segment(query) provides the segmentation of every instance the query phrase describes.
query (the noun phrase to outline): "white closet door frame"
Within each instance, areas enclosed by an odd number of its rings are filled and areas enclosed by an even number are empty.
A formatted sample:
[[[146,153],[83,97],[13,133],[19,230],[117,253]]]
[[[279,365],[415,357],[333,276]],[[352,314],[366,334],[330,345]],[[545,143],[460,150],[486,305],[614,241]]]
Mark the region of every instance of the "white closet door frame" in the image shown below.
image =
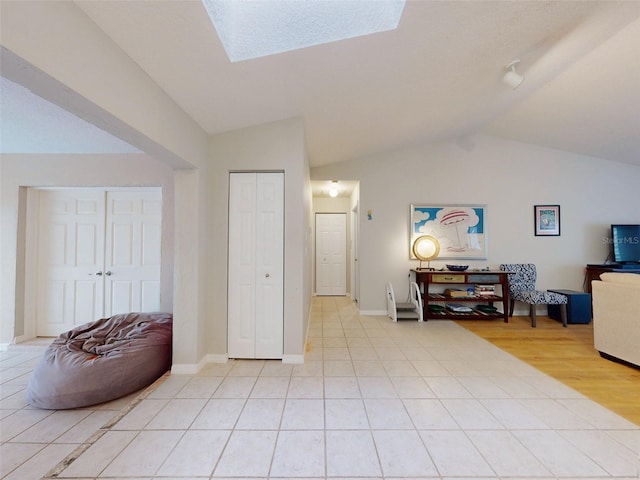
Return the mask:
[[[284,308],[284,173],[261,173],[251,172],[247,173],[231,173],[229,180],[229,198],[228,317],[228,354],[230,358],[256,358],[281,359],[283,354]]]

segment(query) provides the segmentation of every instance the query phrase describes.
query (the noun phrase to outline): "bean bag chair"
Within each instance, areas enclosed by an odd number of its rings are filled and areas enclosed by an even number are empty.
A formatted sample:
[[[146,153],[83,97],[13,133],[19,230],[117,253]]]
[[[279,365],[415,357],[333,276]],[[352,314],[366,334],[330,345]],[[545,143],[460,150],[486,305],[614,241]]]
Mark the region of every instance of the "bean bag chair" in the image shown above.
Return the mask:
[[[27,387],[27,401],[33,406],[45,409],[68,409],[88,406],[112,400],[134,392],[150,384],[169,370],[171,366],[172,315],[167,313],[130,313],[116,315],[79,326],[61,335],[48,347],[33,373]]]

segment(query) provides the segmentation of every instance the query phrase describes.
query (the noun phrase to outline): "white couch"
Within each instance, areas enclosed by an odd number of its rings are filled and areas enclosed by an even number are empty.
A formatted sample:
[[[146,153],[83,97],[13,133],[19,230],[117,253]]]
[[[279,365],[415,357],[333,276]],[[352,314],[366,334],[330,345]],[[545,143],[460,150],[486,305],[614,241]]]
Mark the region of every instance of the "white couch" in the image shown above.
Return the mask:
[[[640,367],[640,274],[608,272],[600,275],[601,281],[592,281],[594,347],[605,357],[609,356]]]

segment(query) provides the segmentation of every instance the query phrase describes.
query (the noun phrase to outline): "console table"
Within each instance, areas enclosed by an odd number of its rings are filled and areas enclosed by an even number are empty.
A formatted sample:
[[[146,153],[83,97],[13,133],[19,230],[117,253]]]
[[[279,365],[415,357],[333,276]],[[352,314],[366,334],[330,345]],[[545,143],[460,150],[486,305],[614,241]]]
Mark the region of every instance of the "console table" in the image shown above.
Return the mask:
[[[594,280],[600,280],[600,274],[607,272],[639,273],[640,273],[640,268],[630,268],[626,265],[623,269],[623,264],[610,263],[612,264],[587,264],[586,269],[586,291],[591,294],[592,292],[592,286],[591,282]]]
[[[412,269],[411,271],[415,276],[415,281],[423,290],[423,315],[424,319],[484,319],[503,318],[504,322],[508,322],[509,291],[508,286],[508,276],[512,272],[498,271],[437,271],[425,269]],[[431,287],[435,285],[442,287],[458,287],[465,291],[475,285],[493,285],[497,288],[494,295],[482,295],[472,294],[461,297],[449,297],[440,292],[431,292]],[[458,303],[472,308],[473,312],[454,312],[447,310],[446,305]],[[495,302],[502,304],[502,311],[488,312],[478,309],[478,304],[493,306]],[[437,312],[429,309],[429,305],[442,305],[445,309]]]

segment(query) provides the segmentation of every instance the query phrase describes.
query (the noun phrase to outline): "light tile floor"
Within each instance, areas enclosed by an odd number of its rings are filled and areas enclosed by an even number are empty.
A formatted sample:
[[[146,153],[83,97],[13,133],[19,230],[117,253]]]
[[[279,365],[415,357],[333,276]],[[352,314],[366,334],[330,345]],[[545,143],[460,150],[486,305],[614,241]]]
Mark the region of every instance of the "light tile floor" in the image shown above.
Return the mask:
[[[2,478],[26,480],[51,475],[60,479],[141,479],[305,478],[528,479],[637,479],[639,474],[640,428],[449,321],[392,323],[388,318],[360,316],[347,298],[315,297],[304,365],[283,364],[279,361],[239,360],[207,365],[198,375],[168,375],[145,393],[93,408],[54,412],[30,408],[24,401],[24,386],[42,351],[14,350],[1,353],[0,470]]]

